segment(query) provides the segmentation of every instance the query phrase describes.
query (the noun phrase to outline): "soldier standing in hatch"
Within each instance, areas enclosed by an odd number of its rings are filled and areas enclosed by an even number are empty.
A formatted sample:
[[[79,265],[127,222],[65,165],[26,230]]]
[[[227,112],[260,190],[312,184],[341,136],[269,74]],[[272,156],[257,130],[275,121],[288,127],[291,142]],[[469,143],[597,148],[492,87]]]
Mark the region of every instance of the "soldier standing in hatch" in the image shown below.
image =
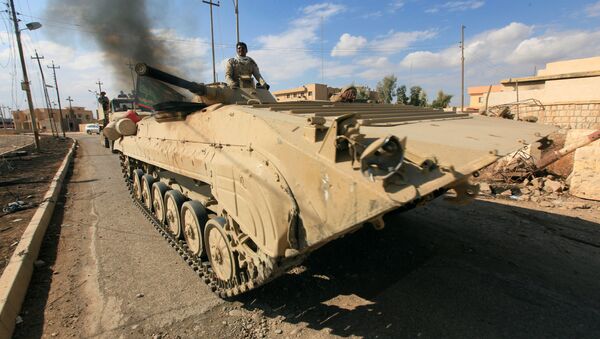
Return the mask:
[[[98,100],[103,109],[104,113],[103,128],[104,126],[105,128],[108,123],[108,113],[109,109],[110,101],[106,95],[106,92],[102,91]]]
[[[246,55],[248,50],[246,44],[242,42],[238,42],[236,46],[237,54],[236,58],[230,58],[227,62],[225,72],[225,79],[228,85],[233,88],[239,88],[240,84],[240,80],[251,80],[252,76],[258,81],[257,88],[264,88],[268,90],[270,87],[261,75],[258,66],[254,60]]]

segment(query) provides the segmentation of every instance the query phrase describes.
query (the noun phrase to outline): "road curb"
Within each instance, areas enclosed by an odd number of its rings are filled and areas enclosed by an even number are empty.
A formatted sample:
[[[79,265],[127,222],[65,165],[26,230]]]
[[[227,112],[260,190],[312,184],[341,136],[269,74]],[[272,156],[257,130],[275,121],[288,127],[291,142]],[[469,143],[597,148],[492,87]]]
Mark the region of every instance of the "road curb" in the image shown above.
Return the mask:
[[[73,143],[69,151],[51,182],[48,190],[24,232],[13,254],[0,279],[0,338],[11,338],[14,329],[16,318],[21,308],[33,272],[34,262],[38,256],[42,241],[54,210],[57,199],[62,187],[65,176],[73,157],[77,142],[73,138]]]

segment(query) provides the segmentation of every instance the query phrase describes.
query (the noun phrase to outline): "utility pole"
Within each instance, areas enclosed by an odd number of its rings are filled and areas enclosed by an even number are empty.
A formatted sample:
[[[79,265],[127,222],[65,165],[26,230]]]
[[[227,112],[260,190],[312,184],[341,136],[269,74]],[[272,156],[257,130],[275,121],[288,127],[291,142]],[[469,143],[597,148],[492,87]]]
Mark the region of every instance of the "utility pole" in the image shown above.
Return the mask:
[[[464,57],[464,32],[465,26],[461,24],[461,45],[460,43],[461,51],[461,112],[464,112],[464,62],[465,58]]]
[[[103,84],[99,79],[98,82],[95,83],[98,84],[99,89],[99,93],[103,92],[102,91],[101,85]]]
[[[320,19],[320,23],[321,43],[321,81],[324,85],[325,84],[324,79],[324,55],[323,36],[323,16],[321,16]]]
[[[35,50],[35,57],[32,56],[31,59],[35,59],[37,60],[41,76],[43,89],[44,90],[45,100],[51,127],[53,136],[55,136],[55,131],[56,133],[56,137],[58,137],[58,131],[56,127],[56,125],[53,118],[53,113],[52,109],[50,105],[50,101],[49,96],[46,85],[45,78],[41,64],[40,60],[45,58],[43,57],[45,56],[39,56],[37,52],[37,50]]]
[[[10,5],[11,9],[12,19],[14,23],[15,33],[19,52],[23,75],[24,79],[22,85],[26,93],[30,114],[32,125],[32,130],[34,134],[34,142],[36,150],[40,151],[39,137],[33,105],[32,98],[28,76],[23,52],[18,21],[14,5],[14,0],[10,0]]]
[[[238,0],[234,0],[234,4],[236,19],[236,27],[237,39],[237,43],[241,42],[240,41],[239,23],[239,15],[238,4]]]
[[[134,74],[134,67],[135,65],[131,62],[131,58],[128,63],[126,65],[129,67],[131,75],[132,81],[132,87],[134,96],[136,96],[136,86]]]
[[[63,138],[66,138],[64,127],[65,127],[63,120],[62,109],[60,102],[60,98],[59,91],[56,74],[56,69],[60,69],[60,66],[56,66],[54,65],[54,61],[52,61],[52,66],[46,66],[49,68],[53,69],[53,73],[57,98],[59,109],[59,119],[63,136]]]
[[[215,58],[214,35],[213,22],[213,12],[212,7],[215,6],[219,7],[221,3],[213,3],[212,0],[207,1],[203,0],[203,3],[209,4],[210,10],[211,34],[212,55],[213,80],[213,83],[216,82],[216,77]]]
[[[5,121],[5,119],[2,107],[0,104],[0,114],[2,118],[2,126],[4,130],[6,130]]]
[[[71,116],[72,118],[74,115],[72,107],[72,102],[74,101],[70,96],[65,100],[68,101],[69,101],[69,120],[71,120]]]

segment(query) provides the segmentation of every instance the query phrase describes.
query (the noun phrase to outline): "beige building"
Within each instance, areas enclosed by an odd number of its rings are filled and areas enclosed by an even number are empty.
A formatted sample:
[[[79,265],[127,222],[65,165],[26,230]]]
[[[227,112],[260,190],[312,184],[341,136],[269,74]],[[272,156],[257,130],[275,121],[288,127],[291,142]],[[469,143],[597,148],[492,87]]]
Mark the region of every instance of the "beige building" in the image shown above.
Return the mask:
[[[469,108],[481,110],[488,106],[505,105],[520,102],[520,104],[511,106],[511,111],[519,117],[532,116],[537,118],[540,122],[575,128],[600,128],[600,56],[588,58],[568,60],[548,63],[545,69],[540,69],[535,76],[504,79],[499,85],[470,87],[468,91],[470,96],[470,103]]]
[[[79,125],[82,124],[91,123],[95,122],[92,111],[87,110],[83,107],[73,106],[72,109],[63,107],[62,112],[64,128],[65,131],[79,131]],[[28,132],[32,131],[29,110],[18,110],[11,112],[14,120],[14,125],[17,132]],[[51,133],[52,129],[51,122],[47,108],[38,109],[40,108],[34,109],[38,131]],[[58,109],[52,109],[52,117],[60,132],[60,128],[59,111]]]
[[[272,92],[278,102],[301,101],[327,100],[336,92],[340,91],[340,89],[336,88],[329,87],[324,84],[320,84],[314,83],[294,88],[281,90]]]
[[[278,102],[303,101],[328,101],[332,95],[341,91],[341,88],[335,88],[322,84],[313,83],[294,88],[281,90],[272,92]],[[378,94],[374,91],[370,91],[369,95],[369,99],[376,103],[378,100]]]

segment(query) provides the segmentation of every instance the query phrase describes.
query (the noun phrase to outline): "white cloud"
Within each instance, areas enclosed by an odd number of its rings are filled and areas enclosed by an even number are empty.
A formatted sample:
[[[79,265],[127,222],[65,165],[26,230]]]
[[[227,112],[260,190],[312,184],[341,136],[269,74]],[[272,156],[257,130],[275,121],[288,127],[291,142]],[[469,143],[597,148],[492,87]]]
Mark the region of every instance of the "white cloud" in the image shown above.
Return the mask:
[[[391,32],[386,35],[373,40],[369,45],[370,48],[375,51],[386,54],[392,54],[400,52],[414,43],[432,38],[436,36],[438,32],[431,30],[424,31],[398,32]]]
[[[350,56],[356,54],[360,48],[364,47],[367,43],[366,37],[358,36],[353,36],[345,32],[340,38],[339,42],[336,45],[331,52],[331,56]]]
[[[311,45],[317,41],[317,31],[319,30],[321,18],[325,20],[343,11],[346,8],[340,5],[328,3],[322,3],[305,7],[301,10],[302,16],[292,21],[288,29],[280,34],[267,35],[256,38],[260,44],[259,48],[249,51],[249,55],[255,59],[260,66],[261,72],[267,81],[275,83],[305,74],[307,70],[314,69],[320,66],[320,59],[308,51]]]
[[[588,17],[600,17],[600,1],[597,2],[586,6],[585,11]]]
[[[436,13],[442,11],[451,11],[449,12],[458,11],[463,11],[475,9],[482,7],[485,3],[484,1],[474,0],[468,0],[464,1],[450,1],[443,4],[434,6],[426,10],[425,12],[430,13]]]
[[[533,27],[518,23],[512,23],[502,28],[481,33],[466,41],[465,44],[465,58],[471,63],[482,61],[489,63],[493,63],[504,62],[512,50],[516,48],[520,42],[532,35]],[[419,51],[408,54],[401,62],[401,66],[405,67],[420,68],[432,68],[437,69],[455,66],[460,64],[460,51],[458,47],[449,47],[439,52],[423,51]]]
[[[361,18],[365,19],[378,18],[382,16],[383,14],[383,12],[381,11],[376,11],[372,12],[369,12],[360,16]]]
[[[359,72],[359,76],[365,79],[372,80],[378,79],[392,72],[393,72],[394,66],[389,60],[388,57],[382,56],[376,56],[374,57],[369,57],[358,60],[359,65],[363,66],[363,71]]]
[[[405,3],[403,0],[398,0],[394,1],[389,4],[390,12],[394,13],[404,7]]]
[[[343,79],[354,78],[357,69],[356,65],[350,64],[338,64],[331,62],[326,62],[324,66],[325,66],[324,78],[329,79]]]
[[[520,64],[524,63],[537,64],[555,60],[576,58],[600,54],[600,45],[596,42],[600,41],[600,31],[572,31],[552,34],[548,34],[524,40],[514,49],[506,60],[512,64]],[[566,44],[569,48],[564,48]]]

